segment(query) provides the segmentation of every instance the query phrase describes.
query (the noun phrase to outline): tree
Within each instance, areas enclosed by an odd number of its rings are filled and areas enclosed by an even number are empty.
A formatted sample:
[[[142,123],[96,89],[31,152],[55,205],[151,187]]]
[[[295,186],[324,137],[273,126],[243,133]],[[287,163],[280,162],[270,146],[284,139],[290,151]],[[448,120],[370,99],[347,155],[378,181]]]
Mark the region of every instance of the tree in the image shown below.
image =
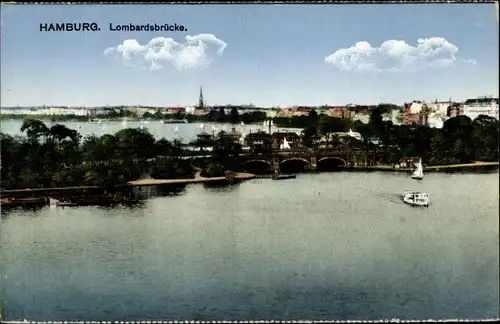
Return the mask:
[[[114,135],[117,140],[117,148],[118,154],[120,158],[126,161],[131,161],[139,159],[142,160],[153,157],[155,140],[154,136],[147,131],[147,130],[135,128],[127,128],[119,131]]]
[[[25,119],[21,127],[21,132],[25,132],[26,131],[28,138],[38,141],[40,137],[46,138],[46,137],[49,133],[49,129],[42,121],[33,119]]]
[[[102,161],[108,161],[117,158],[118,141],[114,135],[106,134],[100,137],[93,135],[86,138],[83,143],[81,151],[84,157],[85,162],[94,165]]]
[[[232,107],[231,109],[230,116],[232,124],[235,124],[239,122],[239,113],[237,108],[236,107]]]
[[[57,142],[55,143],[59,143],[67,139],[68,139],[75,142],[79,141],[80,137],[79,133],[75,130],[70,129],[64,125],[58,124],[56,124],[51,127],[48,131],[48,135],[50,136],[51,140]]]
[[[226,116],[224,108],[221,107],[217,112],[216,117],[216,121],[219,122],[225,122],[226,120]]]
[[[309,117],[310,123],[311,126],[316,127],[318,123],[318,115],[315,109],[311,109],[309,113]]]
[[[208,117],[208,121],[211,122],[216,122],[217,120],[217,111],[214,109],[210,109],[210,110],[207,117]]]
[[[171,152],[172,147],[173,147],[172,143],[165,139],[166,138],[162,138],[156,142],[155,149],[156,156],[160,156],[167,155],[170,150]]]
[[[383,129],[383,120],[382,116],[383,112],[383,107],[377,106],[370,114],[370,124],[373,125],[374,129],[377,134],[379,134],[383,132],[382,127]]]

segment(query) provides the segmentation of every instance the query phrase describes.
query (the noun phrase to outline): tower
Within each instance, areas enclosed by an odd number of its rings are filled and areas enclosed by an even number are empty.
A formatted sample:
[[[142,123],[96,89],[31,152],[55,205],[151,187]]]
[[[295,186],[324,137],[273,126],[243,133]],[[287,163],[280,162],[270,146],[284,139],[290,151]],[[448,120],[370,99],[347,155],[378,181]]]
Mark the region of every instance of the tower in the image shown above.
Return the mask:
[[[202,86],[200,86],[199,103],[198,109],[199,109],[203,110],[204,108],[204,101],[203,97]]]

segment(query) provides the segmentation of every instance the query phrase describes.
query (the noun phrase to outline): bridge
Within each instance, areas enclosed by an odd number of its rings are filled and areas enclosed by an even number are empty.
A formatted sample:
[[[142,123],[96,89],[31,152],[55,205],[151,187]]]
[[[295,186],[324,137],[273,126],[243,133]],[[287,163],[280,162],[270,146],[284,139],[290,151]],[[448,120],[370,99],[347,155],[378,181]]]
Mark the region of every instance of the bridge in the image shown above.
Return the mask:
[[[256,170],[277,171],[288,172],[286,171],[308,170],[312,171],[317,170],[328,170],[355,167],[367,167],[375,164],[377,154],[375,152],[366,150],[324,150],[283,150],[275,152],[271,154],[241,154],[240,161],[246,171],[251,172]]]
[[[245,152],[239,155],[238,159],[238,163],[245,172],[256,173],[279,171],[286,173],[288,172],[311,171],[329,171],[349,168],[354,167],[368,167],[373,166],[382,152],[377,152],[365,149],[339,148],[334,149],[303,149],[277,150],[270,153],[266,153],[258,154],[249,152]],[[181,159],[204,159],[212,157],[212,152],[187,151]],[[154,164],[163,163],[164,159],[169,159],[168,155],[147,160],[147,163]]]

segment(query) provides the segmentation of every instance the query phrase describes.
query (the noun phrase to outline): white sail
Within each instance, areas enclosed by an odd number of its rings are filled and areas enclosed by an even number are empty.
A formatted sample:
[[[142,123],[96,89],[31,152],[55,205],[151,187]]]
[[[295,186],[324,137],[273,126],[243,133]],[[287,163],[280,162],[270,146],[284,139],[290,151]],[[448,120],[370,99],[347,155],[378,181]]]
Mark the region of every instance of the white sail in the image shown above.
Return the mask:
[[[179,129],[177,125],[174,130],[174,133],[178,133]]]
[[[283,145],[284,145],[284,149],[290,149],[290,147],[288,141],[287,142],[286,138],[284,138]]]
[[[204,130],[205,125],[202,123],[201,123],[199,127],[200,127],[200,129]]]
[[[422,160],[420,158],[419,161],[416,165],[416,170],[413,172],[412,177],[413,178],[418,179],[422,179],[424,175],[423,172]]]
[[[284,143],[280,144],[280,149],[290,149],[290,147],[288,142],[285,137],[283,140],[283,142]]]

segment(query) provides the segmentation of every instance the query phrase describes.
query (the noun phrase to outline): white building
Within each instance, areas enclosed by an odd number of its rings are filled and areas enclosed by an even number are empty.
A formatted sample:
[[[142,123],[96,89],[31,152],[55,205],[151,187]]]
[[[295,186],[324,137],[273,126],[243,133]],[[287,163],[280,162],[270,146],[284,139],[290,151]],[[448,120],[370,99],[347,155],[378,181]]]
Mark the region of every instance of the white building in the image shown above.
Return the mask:
[[[435,114],[434,116],[430,116],[427,123],[430,128],[442,128],[444,124],[444,122],[447,118],[442,116],[439,114]]]
[[[465,100],[464,104],[463,115],[467,116],[473,120],[480,115],[485,115],[499,119],[499,98],[483,97],[478,98]]]
[[[421,112],[425,106],[426,104],[423,102],[417,101],[413,101],[410,105],[409,111],[406,112],[412,114],[417,114]]]
[[[370,115],[366,114],[356,113],[352,118],[353,121],[358,121],[358,120],[365,124],[369,123],[370,119]]]
[[[187,107],[185,107],[185,113],[188,114],[193,114],[196,108],[197,107],[189,106]]]
[[[5,115],[33,115],[37,113],[37,108],[33,107],[1,107],[0,110],[0,114]]]

